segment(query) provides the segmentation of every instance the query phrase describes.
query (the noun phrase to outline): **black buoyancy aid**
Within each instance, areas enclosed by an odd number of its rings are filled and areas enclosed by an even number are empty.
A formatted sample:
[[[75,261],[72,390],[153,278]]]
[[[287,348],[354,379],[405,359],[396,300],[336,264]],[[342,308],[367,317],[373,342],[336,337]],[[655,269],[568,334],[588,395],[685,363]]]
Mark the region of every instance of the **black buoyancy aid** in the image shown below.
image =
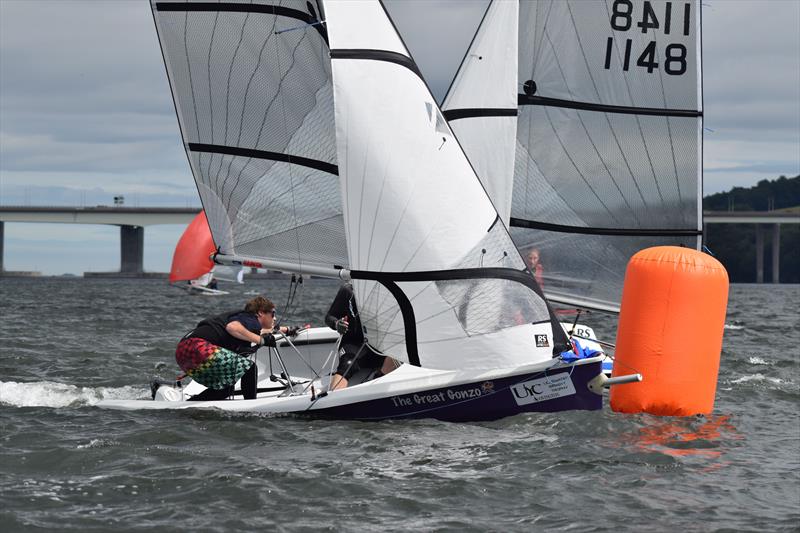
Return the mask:
[[[251,347],[251,342],[234,337],[227,332],[226,327],[233,316],[245,312],[242,309],[231,311],[216,316],[207,318],[198,323],[196,327],[185,338],[201,338],[213,344],[233,351],[240,354],[246,354],[253,353],[259,346]],[[252,331],[253,333],[260,334],[260,329],[257,331]]]

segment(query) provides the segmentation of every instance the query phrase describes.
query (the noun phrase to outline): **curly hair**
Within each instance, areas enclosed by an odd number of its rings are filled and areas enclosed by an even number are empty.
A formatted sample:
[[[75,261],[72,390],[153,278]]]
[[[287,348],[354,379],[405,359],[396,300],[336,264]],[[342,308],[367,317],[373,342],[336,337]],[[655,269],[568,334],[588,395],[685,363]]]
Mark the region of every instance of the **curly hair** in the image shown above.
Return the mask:
[[[266,298],[261,296],[257,296],[251,300],[246,303],[244,310],[250,313],[256,314],[259,312],[263,312],[268,313],[275,309],[275,305],[270,300]]]

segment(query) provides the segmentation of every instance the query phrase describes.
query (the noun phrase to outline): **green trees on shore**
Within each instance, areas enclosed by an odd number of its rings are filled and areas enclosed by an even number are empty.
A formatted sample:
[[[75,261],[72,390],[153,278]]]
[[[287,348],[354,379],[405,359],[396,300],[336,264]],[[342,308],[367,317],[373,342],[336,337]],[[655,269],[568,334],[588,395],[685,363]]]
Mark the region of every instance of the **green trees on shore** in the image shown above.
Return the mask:
[[[749,188],[735,187],[731,191],[707,196],[703,201],[704,210],[717,211],[787,211],[796,213],[800,212],[800,175],[790,178],[782,176],[775,180],[763,180]],[[755,224],[709,224],[705,238],[706,245],[718,260],[722,262],[728,271],[731,283],[751,283],[756,281]],[[800,283],[800,224],[782,224],[780,230],[780,281],[784,283]],[[772,282],[772,227],[766,226],[761,228],[765,235],[764,282]]]

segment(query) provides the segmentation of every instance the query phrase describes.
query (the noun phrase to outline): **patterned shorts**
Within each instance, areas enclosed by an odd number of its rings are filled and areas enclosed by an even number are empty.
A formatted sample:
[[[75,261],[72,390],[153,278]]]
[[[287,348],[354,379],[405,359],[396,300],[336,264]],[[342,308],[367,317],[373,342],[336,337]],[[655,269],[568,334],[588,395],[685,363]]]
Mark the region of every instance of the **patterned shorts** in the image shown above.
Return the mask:
[[[209,388],[218,390],[235,384],[254,363],[250,360],[230,350],[215,345],[203,339],[197,338],[187,338],[180,341],[176,350],[176,360],[180,368],[189,376],[199,383]]]

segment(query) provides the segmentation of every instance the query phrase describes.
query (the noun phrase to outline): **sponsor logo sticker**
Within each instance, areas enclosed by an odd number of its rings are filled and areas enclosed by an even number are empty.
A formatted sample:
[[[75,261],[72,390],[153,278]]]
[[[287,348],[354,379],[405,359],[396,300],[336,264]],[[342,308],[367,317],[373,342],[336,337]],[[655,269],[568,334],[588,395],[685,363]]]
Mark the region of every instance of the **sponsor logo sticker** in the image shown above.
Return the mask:
[[[567,373],[561,373],[550,376],[547,376],[519,383],[511,387],[511,392],[518,406],[545,401],[561,397],[575,394],[576,390],[569,374]]]
[[[547,334],[536,334],[535,337],[536,347],[549,347],[548,337]]]

